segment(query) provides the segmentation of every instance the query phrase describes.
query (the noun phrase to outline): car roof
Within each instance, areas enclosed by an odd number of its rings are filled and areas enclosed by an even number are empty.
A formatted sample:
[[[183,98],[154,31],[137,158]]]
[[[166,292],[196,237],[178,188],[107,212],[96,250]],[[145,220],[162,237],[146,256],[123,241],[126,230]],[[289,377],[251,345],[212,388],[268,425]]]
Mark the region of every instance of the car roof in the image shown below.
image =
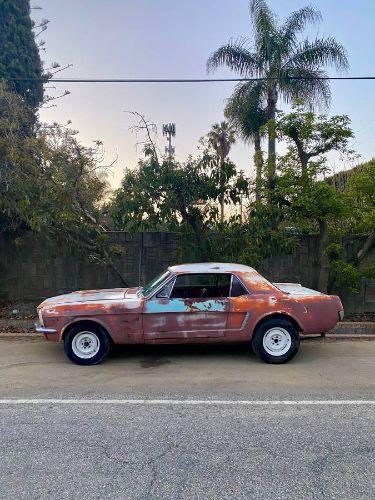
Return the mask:
[[[172,266],[167,269],[173,273],[214,273],[243,272],[256,272],[253,268],[242,264],[228,263],[211,262],[207,263],[198,263],[184,264]]]

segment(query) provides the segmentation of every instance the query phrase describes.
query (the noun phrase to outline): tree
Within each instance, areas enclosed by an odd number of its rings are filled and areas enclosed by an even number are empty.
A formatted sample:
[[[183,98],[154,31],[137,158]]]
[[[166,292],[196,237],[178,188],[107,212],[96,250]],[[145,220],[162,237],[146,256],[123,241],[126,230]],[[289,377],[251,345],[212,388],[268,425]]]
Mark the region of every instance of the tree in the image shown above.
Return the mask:
[[[252,49],[248,39],[240,39],[230,42],[216,50],[209,58],[207,64],[208,71],[214,70],[221,66],[225,65],[242,77],[262,78],[263,80],[249,82],[249,87],[255,88],[254,93],[262,95],[262,102],[267,111],[268,125],[268,153],[267,174],[269,187],[274,187],[276,170],[276,139],[274,128],[279,97],[289,104],[297,99],[302,99],[309,104],[319,103],[328,104],[330,97],[329,81],[322,79],[327,76],[324,67],[334,65],[338,71],[348,69],[348,61],[344,48],[331,37],[317,38],[313,41],[305,40],[299,41],[299,35],[309,23],[315,23],[321,20],[321,13],[311,7],[305,7],[291,14],[282,25],[278,24],[277,19],[265,0],[250,0],[251,19],[254,32]]]
[[[35,116],[33,110],[25,104],[21,96],[7,91],[0,84],[0,237],[5,234],[16,237],[27,229],[31,228],[35,222],[33,212],[28,209],[37,205],[39,192],[39,185],[37,181],[39,172],[36,160],[41,146],[35,137],[36,131]]]
[[[348,200],[351,207],[351,215],[348,221],[348,230],[353,233],[365,234],[367,237],[362,247],[358,250],[356,258],[357,262],[361,263],[366,256],[375,245],[375,160],[371,160],[355,169],[349,176],[348,183],[345,191],[348,197]]]
[[[348,148],[348,141],[354,135],[349,127],[350,121],[347,116],[334,116],[329,118],[325,115],[318,116],[311,112],[304,112],[301,106],[297,106],[293,112],[287,115],[281,114],[276,126],[276,130],[280,138],[286,140],[288,146],[286,155],[279,160],[279,168],[281,173],[278,184],[277,193],[291,220],[298,223],[309,224],[314,223],[318,225],[319,235],[319,256],[318,289],[322,291],[327,291],[329,268],[329,260],[326,251],[328,243],[328,226],[346,215],[349,207],[344,196],[331,183],[318,179],[328,171],[326,152],[337,151],[344,155],[353,153]]]
[[[96,143],[92,148],[82,146],[77,140],[73,131],[56,124],[44,126],[35,121],[34,110],[28,106],[20,96],[0,88],[0,238],[11,238],[21,241],[23,236],[29,232],[42,233],[44,237],[57,240],[64,244],[69,244],[80,250],[87,259],[96,261],[108,266],[126,284],[121,272],[117,267],[113,258],[119,250],[110,244],[107,235],[107,230],[102,221],[103,200],[107,193],[108,187],[103,169],[100,143]]]
[[[208,143],[214,154],[211,164],[212,170],[212,174],[216,179],[218,186],[218,198],[220,206],[220,223],[223,224],[224,220],[225,201],[228,182],[235,174],[236,170],[234,164],[230,161],[228,156],[230,151],[231,146],[235,143],[235,130],[228,122],[224,121],[223,122],[214,124],[211,130],[208,134]]]
[[[261,147],[261,143],[262,129],[267,122],[267,115],[261,104],[261,95],[256,92],[260,89],[246,83],[238,85],[231,97],[229,98],[224,111],[225,116],[234,127],[237,133],[246,141],[254,142],[254,163],[256,171],[255,188],[255,194],[257,202],[261,201],[261,197],[263,169],[263,155]]]
[[[41,173],[39,181],[43,190],[38,206],[40,217],[38,230],[49,236],[69,244],[80,251],[88,260],[97,262],[110,268],[122,282],[124,286],[128,285],[114,259],[121,250],[115,245],[111,245],[108,238],[108,228],[104,222],[103,213],[105,209],[104,200],[109,193],[109,188],[106,177],[106,173],[110,165],[104,166],[102,162],[103,156],[101,141],[96,141],[93,147],[82,146],[77,140],[75,131],[54,124],[43,129],[40,135],[43,149],[39,160]]]
[[[115,193],[110,208],[116,229],[129,230],[159,229],[176,230],[182,227],[187,227],[199,237],[205,221],[214,217],[214,207],[209,205],[216,193],[214,184],[206,172],[202,161],[190,158],[183,164],[165,158],[161,163],[154,162],[152,158],[147,157],[143,160],[139,160],[138,169],[130,169],[126,170],[121,186]]]
[[[15,92],[21,96],[30,107],[36,108],[43,102],[43,74],[42,64],[33,31],[33,23],[30,17],[30,4],[29,0],[0,0],[0,20],[1,24],[0,35],[0,79],[4,80],[7,84],[9,89]]]
[[[345,115],[339,115],[329,118],[325,115],[317,115],[311,111],[305,112],[301,104],[294,106],[294,112],[287,114],[280,113],[276,128],[281,139],[288,139],[294,142],[291,152],[295,147],[301,167],[302,175],[307,175],[309,161],[318,157],[321,163],[325,163],[326,160],[324,154],[331,151],[337,151],[346,155],[352,153],[348,147],[349,139],[353,138],[353,132],[349,127],[350,121],[349,117]]]

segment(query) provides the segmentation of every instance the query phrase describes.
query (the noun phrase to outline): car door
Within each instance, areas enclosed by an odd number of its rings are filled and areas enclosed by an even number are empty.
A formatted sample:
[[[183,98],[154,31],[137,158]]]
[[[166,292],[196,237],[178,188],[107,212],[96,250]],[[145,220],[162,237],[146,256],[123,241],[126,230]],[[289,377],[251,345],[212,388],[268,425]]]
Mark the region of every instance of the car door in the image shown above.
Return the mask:
[[[247,340],[251,331],[250,327],[254,306],[254,301],[256,301],[256,296],[252,295],[241,281],[236,275],[232,275],[230,294],[230,305],[227,323],[227,334],[228,341],[240,341]]]
[[[178,275],[171,280],[157,293],[152,297],[145,301],[143,313],[143,325],[145,342],[150,342],[154,343],[171,341],[180,342],[213,340],[225,336],[227,319],[229,311],[230,274],[205,273],[195,274],[189,273]]]

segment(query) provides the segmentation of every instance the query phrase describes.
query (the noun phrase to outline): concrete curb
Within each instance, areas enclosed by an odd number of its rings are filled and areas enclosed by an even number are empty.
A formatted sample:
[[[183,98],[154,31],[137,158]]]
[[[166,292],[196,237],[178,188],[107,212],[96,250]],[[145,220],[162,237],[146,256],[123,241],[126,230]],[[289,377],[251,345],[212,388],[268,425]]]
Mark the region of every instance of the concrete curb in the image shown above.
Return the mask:
[[[334,334],[339,335],[343,334],[358,335],[375,335],[375,322],[341,322],[336,325],[334,329],[329,332],[329,334]]]

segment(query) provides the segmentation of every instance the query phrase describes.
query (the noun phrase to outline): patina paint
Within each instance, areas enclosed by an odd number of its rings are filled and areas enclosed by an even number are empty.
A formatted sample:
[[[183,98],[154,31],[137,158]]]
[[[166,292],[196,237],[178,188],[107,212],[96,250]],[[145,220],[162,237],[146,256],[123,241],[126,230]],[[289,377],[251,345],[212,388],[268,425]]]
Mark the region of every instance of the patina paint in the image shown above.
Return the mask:
[[[176,313],[180,312],[205,311],[222,312],[227,309],[227,301],[222,299],[198,299],[194,300],[190,299],[182,299],[174,298],[172,299],[155,299],[146,301],[144,309],[144,314],[153,313]]]
[[[343,308],[338,296],[329,296],[294,283],[282,283],[272,284],[250,267],[236,264],[206,263],[204,264],[188,264],[170,267],[169,272],[175,276],[188,273],[210,273],[231,274],[237,276],[247,289],[248,293],[239,297],[190,299],[143,297],[139,288],[81,291],[50,298],[43,302],[37,309],[42,312],[45,327],[56,329],[57,333],[45,335],[48,340],[59,341],[68,327],[78,321],[93,321],[106,329],[114,343],[122,344],[131,343],[160,343],[244,341],[250,340],[258,323],[271,315],[282,315],[293,320],[297,324],[301,334],[322,333],[330,330],[339,320],[338,314]],[[162,283],[159,289],[166,284]]]
[[[125,298],[125,289],[121,289],[121,294],[120,298],[113,298],[117,291],[109,290],[109,294],[104,293],[101,289],[97,295],[94,291],[89,291],[90,300],[85,302],[85,292],[78,292],[48,299],[41,304],[38,309],[42,309],[45,326],[53,328],[57,330],[57,334],[49,334],[45,337],[49,340],[59,341],[67,327],[79,321],[94,321],[103,327],[111,336],[114,343],[138,343],[143,342],[142,321],[143,297],[135,295],[131,298]],[[104,296],[107,298],[96,301],[92,298],[96,296]],[[111,296],[109,301],[107,296]],[[74,301],[71,300],[74,295]]]
[[[229,299],[207,299],[203,298],[197,299],[178,299],[154,298],[145,302],[144,308],[143,323],[145,342],[149,342],[156,343],[160,340],[167,339],[179,339],[183,342],[188,342],[192,338],[216,338],[225,336],[226,325],[229,309]]]

